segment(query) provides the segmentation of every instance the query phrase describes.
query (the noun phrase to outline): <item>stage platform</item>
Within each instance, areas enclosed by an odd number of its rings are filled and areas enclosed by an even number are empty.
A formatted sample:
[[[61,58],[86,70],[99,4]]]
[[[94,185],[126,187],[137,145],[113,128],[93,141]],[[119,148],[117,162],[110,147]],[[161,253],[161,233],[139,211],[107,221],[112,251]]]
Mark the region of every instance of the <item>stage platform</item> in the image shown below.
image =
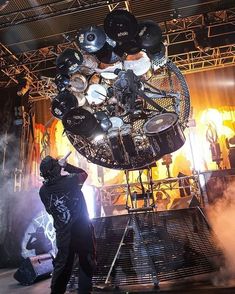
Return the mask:
[[[102,291],[97,289],[92,292],[93,294],[104,293],[186,293],[215,294],[230,294],[235,293],[235,280],[229,283],[229,285],[223,284],[222,283],[218,286],[213,285],[212,281],[214,274],[210,275],[203,275],[196,277],[188,279],[182,279],[172,282],[166,282],[160,283],[159,288],[155,289],[150,285],[142,285],[125,287],[117,289],[105,289]],[[0,269],[0,294],[50,294],[50,279],[43,280],[29,286],[22,286],[12,277],[16,269]],[[75,290],[71,292],[65,292],[73,294],[77,293]]]

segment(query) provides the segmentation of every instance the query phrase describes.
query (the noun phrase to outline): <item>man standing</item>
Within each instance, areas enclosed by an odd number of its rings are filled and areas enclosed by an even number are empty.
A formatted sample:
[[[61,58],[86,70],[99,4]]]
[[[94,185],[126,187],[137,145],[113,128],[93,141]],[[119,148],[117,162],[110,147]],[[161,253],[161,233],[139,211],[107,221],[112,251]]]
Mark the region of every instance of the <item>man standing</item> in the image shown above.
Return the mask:
[[[69,280],[71,273],[75,256],[78,255],[79,261],[79,294],[87,294],[91,293],[92,287],[92,279],[94,268],[96,263],[94,230],[89,217],[85,200],[81,189],[83,184],[87,177],[87,174],[84,170],[67,163],[65,159],[56,160],[50,156],[46,156],[42,161],[40,165],[41,176],[45,179],[39,193],[40,197],[48,213],[52,215],[56,232],[56,242],[58,250],[54,263],[54,269],[51,284],[51,294],[61,294],[65,293],[67,284]],[[61,175],[62,168],[70,174],[67,175]]]

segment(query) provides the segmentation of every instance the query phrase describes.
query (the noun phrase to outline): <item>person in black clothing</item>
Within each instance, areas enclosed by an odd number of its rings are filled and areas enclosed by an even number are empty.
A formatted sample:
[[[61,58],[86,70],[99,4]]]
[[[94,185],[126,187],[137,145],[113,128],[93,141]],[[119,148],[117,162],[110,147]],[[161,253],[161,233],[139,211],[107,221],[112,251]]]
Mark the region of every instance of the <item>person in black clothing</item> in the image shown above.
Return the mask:
[[[47,155],[42,161],[40,165],[41,176],[45,179],[39,193],[40,197],[48,213],[52,215],[56,232],[56,242],[58,251],[54,261],[54,269],[51,284],[51,294],[60,294],[65,293],[67,284],[70,278],[71,273],[75,256],[78,255],[79,261],[79,294],[86,294],[91,293],[92,287],[92,278],[96,262],[94,230],[88,214],[86,203],[81,189],[83,184],[87,177],[87,174],[84,170],[67,163],[64,159],[57,160]],[[62,168],[70,174],[67,175],[61,175]]]

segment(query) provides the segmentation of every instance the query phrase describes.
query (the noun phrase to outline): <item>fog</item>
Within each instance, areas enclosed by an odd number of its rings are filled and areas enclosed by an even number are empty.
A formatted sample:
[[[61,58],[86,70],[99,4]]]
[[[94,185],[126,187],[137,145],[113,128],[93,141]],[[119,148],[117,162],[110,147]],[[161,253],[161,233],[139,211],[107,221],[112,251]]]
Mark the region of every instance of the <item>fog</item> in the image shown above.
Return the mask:
[[[225,260],[225,265],[221,269],[218,275],[214,278],[213,283],[220,285],[227,285],[231,283],[233,278],[235,274],[235,256],[234,252],[235,244],[235,182],[229,184],[227,188],[224,192],[222,198],[218,200],[215,204],[207,208],[207,212],[211,226],[217,237],[219,245],[222,250],[224,254]]]

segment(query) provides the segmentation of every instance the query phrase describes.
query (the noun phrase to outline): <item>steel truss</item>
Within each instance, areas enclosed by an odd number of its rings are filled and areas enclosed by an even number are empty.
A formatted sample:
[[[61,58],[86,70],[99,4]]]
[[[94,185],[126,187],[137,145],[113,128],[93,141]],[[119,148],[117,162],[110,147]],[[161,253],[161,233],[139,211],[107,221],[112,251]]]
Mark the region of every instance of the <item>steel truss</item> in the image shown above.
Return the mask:
[[[201,191],[199,181],[199,175],[194,175],[192,176],[188,176],[177,178],[168,178],[160,180],[153,181],[153,192],[155,193],[159,191],[168,194],[169,191],[175,190],[179,190],[179,185],[180,187],[179,181],[188,182],[189,186],[184,185],[184,186],[180,188],[189,188],[191,192],[191,195],[195,195],[199,200],[201,204],[203,199],[200,199]],[[113,205],[117,202],[119,197],[122,196],[130,197],[129,193],[128,184],[115,184],[117,185],[104,186],[99,188],[101,197],[101,202],[103,206],[109,206]],[[140,183],[137,182],[133,183],[129,183],[130,189],[132,193],[135,191],[141,191],[141,187]],[[143,182],[143,186],[147,187],[150,185],[148,182]]]
[[[45,66],[44,70],[55,68],[54,62],[55,58],[55,46],[51,47],[47,47],[45,51],[44,48],[37,50],[23,53],[18,57],[13,54],[9,56],[12,58],[11,65],[7,66],[6,59],[0,57],[1,72],[5,75],[4,80],[0,80],[0,87],[7,87],[13,84],[17,84],[18,82],[16,76],[21,73],[26,73],[31,80],[30,97],[31,100],[36,101],[51,98],[55,95],[55,87],[50,78],[45,78],[40,75],[40,70],[43,65]],[[211,49],[209,52],[196,51],[185,53],[169,56],[169,58],[180,70],[184,74],[208,70],[218,68],[221,66],[225,67],[230,66],[234,66],[235,62],[235,45],[228,45]],[[62,50],[62,48],[71,47],[71,44],[66,43],[56,46],[57,52]],[[1,51],[4,46],[0,44]]]
[[[6,87],[18,83],[16,76],[21,73],[25,73],[32,82],[30,92],[30,99],[34,101],[38,100],[51,98],[55,93],[55,88],[53,83],[51,83],[51,79],[43,79],[43,72],[46,75],[47,70],[55,69],[55,57],[67,47],[77,47],[75,42],[68,42],[67,39],[64,43],[17,54],[13,54],[6,46],[0,43],[0,87]],[[225,28],[229,23],[229,29],[226,34],[235,34],[235,8],[206,14],[208,18],[205,22],[205,15],[192,16],[174,21],[167,21],[160,24],[166,40],[167,49],[169,45],[176,46],[185,42],[194,41],[194,30],[207,24],[208,30],[208,37],[222,37],[226,33]],[[226,45],[215,47],[206,52],[198,50],[177,54],[168,54],[169,59],[185,74],[195,72],[221,67],[230,66],[234,65],[235,57],[235,44]],[[130,1],[112,1],[112,3],[105,1],[111,11],[119,5],[126,7],[126,9],[131,10]],[[87,5],[92,1],[81,1],[84,8]],[[70,1],[71,6],[75,2],[80,2],[80,1]],[[69,40],[73,36],[68,36]],[[100,4],[105,2],[101,0]],[[210,20],[208,24],[208,19]]]
[[[115,6],[120,4],[129,2],[130,1],[116,0],[99,0],[101,1],[93,0],[74,0],[60,1],[56,0],[49,4],[44,4],[32,7],[31,6],[25,9],[19,11],[3,14],[5,15],[0,15],[0,29],[15,25],[44,19],[57,16],[64,15],[69,15],[77,12],[95,8],[110,5],[111,8]]]

